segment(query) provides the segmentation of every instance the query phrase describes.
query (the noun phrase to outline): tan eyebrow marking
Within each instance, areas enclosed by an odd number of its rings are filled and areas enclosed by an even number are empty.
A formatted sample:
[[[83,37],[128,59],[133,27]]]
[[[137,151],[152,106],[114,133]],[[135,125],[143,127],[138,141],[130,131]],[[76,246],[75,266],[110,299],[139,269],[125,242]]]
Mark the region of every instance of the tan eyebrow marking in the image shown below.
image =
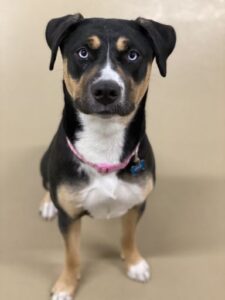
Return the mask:
[[[88,38],[88,44],[90,48],[94,49],[98,49],[101,45],[101,41],[99,37],[95,35],[91,36]]]
[[[118,51],[125,51],[128,47],[128,42],[129,40],[125,37],[119,37],[116,43],[116,47]]]

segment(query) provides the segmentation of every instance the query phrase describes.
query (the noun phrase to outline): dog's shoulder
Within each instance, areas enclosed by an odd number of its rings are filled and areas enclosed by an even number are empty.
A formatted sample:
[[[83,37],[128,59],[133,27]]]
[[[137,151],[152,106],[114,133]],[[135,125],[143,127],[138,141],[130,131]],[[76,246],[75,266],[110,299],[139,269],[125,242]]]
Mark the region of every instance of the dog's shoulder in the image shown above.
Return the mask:
[[[55,135],[48,149],[44,155],[42,159],[41,166],[41,172],[45,182],[44,186],[50,186],[54,191],[57,187],[57,186],[63,182],[82,181],[88,181],[88,177],[86,173],[80,168],[80,164],[77,158],[73,155],[71,151],[69,151],[68,145],[66,141],[66,135],[63,126],[62,122],[61,122]]]

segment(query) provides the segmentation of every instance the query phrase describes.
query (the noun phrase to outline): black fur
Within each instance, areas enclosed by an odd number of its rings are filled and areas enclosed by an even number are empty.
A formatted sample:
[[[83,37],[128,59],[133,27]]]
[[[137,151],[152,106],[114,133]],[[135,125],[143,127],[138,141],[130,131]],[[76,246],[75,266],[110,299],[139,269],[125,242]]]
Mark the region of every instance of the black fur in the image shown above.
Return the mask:
[[[170,26],[161,24],[150,20],[139,18],[135,21],[122,20],[118,19],[103,19],[97,18],[85,19],[79,14],[75,14],[51,20],[48,24],[46,31],[46,38],[52,53],[50,64],[50,68],[52,71],[56,57],[58,48],[60,47],[63,58],[66,58],[68,62],[68,71],[75,80],[79,80],[81,76],[87,74],[96,66],[100,71],[106,60],[107,50],[108,44],[113,45],[118,38],[124,36],[129,39],[127,51],[118,52],[115,47],[111,47],[110,52],[110,57],[113,67],[120,67],[129,79],[130,78],[137,84],[141,82],[145,77],[148,63],[151,63],[155,57],[162,77],[166,75],[166,61],[169,55],[172,51],[175,45],[176,38],[174,29]],[[76,108],[87,114],[100,113],[118,114],[122,116],[129,114],[134,108],[134,104],[131,100],[132,88],[130,79],[126,81],[126,91],[125,100],[122,105],[119,101],[110,105],[105,106],[96,102],[93,97],[91,91],[91,86],[93,81],[98,74],[98,73],[82,87],[82,93],[75,101]],[[97,34],[101,41],[101,45],[100,49],[91,49],[88,45],[88,37]],[[127,58],[129,51],[135,49],[139,54],[139,58],[134,62],[130,62]],[[85,46],[89,53],[88,59],[80,59],[78,55],[78,50]]]
[[[51,20],[48,24],[46,30],[46,39],[48,44],[52,51],[49,69],[52,70],[54,67],[54,65],[58,50],[59,47],[70,31],[72,31],[76,26],[83,18],[84,17],[80,14],[77,14],[73,15],[69,15]]]
[[[158,67],[159,67],[160,73],[164,78],[166,75],[167,70],[166,63],[168,57],[174,49],[176,41],[176,35],[175,31],[172,26],[166,25],[156,22],[152,20],[148,20],[143,18],[138,18],[136,21],[138,22],[147,34],[151,41],[152,41],[152,45]]]
[[[147,69],[147,64],[151,63],[155,57],[162,76],[166,76],[166,61],[175,46],[175,33],[172,27],[149,20],[141,19],[134,21],[111,19],[85,19],[79,14],[54,19],[49,22],[46,31],[46,37],[48,44],[52,51],[50,65],[52,71],[59,46],[63,57],[67,59],[69,73],[75,80],[79,80],[82,75],[88,74],[96,65],[100,71],[106,60],[107,44],[115,42],[121,35],[129,38],[129,49],[120,53],[112,47],[110,54],[110,58],[115,68],[120,66],[127,78],[126,95],[126,99],[122,105],[115,105],[109,106],[107,113],[121,115],[128,115],[135,107],[130,98],[131,88],[130,83],[132,79],[137,85],[145,78]],[[76,140],[78,131],[83,130],[82,125],[79,120],[78,110],[89,114],[102,112],[102,108],[100,104],[97,105],[90,96],[90,85],[94,78],[83,87],[83,91],[82,99],[72,99],[63,81],[64,100],[65,104],[61,121],[58,129],[48,149],[44,155],[41,162],[41,172],[44,187],[49,190],[52,199],[59,212],[59,227],[64,234],[70,223],[75,220],[69,217],[58,204],[57,197],[57,187],[62,183],[70,183],[78,187],[87,185],[89,182],[89,177],[87,173],[78,171],[81,162],[73,155],[66,142],[66,136],[73,142]],[[140,143],[138,155],[140,159],[144,159],[146,164],[146,170],[134,178],[131,174],[129,170],[133,162],[133,158],[126,168],[117,173],[122,179],[135,182],[140,181],[151,173],[155,182],[155,162],[153,152],[145,131],[145,106],[147,95],[147,91],[140,101],[138,108],[132,120],[126,130],[125,141],[121,158],[121,162],[133,152],[138,143]],[[99,35],[102,45],[100,50],[89,49],[89,53],[90,57],[87,61],[81,60],[77,57],[77,50],[83,46],[87,47],[86,40],[91,35]],[[136,49],[141,53],[136,63],[132,63],[127,60],[127,52],[130,49]],[[138,208],[141,216],[144,210],[145,203]],[[88,213],[83,211],[78,217]]]
[[[64,106],[62,122],[63,122],[63,127],[66,133],[66,134],[72,142],[74,141],[76,137],[75,132],[78,131],[82,130],[82,125],[79,121],[77,114],[77,110],[75,108],[74,101],[72,101],[70,96],[66,88],[65,83],[63,80],[64,103]]]

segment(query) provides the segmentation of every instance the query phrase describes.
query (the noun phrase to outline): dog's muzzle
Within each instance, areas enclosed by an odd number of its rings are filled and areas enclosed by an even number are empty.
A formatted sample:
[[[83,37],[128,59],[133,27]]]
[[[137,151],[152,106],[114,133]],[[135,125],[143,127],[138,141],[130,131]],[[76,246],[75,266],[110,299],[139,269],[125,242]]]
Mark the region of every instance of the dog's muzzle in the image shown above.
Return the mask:
[[[115,81],[109,80],[102,80],[92,84],[91,89],[91,93],[94,100],[103,105],[108,105],[120,100],[121,96],[121,88]]]

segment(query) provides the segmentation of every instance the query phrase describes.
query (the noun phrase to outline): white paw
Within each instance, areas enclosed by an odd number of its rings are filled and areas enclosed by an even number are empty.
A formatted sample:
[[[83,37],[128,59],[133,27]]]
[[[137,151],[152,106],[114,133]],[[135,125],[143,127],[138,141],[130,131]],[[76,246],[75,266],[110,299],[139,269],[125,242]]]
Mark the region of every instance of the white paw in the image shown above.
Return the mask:
[[[46,201],[42,203],[39,210],[41,217],[46,220],[50,220],[54,218],[57,214],[58,210],[57,209],[54,205],[52,201]]]
[[[148,263],[144,260],[142,260],[137,263],[137,264],[130,266],[127,273],[128,277],[134,280],[141,282],[147,282],[150,277],[150,271]]]
[[[51,300],[72,300],[73,298],[65,292],[58,292],[60,293],[56,293],[52,295]]]

